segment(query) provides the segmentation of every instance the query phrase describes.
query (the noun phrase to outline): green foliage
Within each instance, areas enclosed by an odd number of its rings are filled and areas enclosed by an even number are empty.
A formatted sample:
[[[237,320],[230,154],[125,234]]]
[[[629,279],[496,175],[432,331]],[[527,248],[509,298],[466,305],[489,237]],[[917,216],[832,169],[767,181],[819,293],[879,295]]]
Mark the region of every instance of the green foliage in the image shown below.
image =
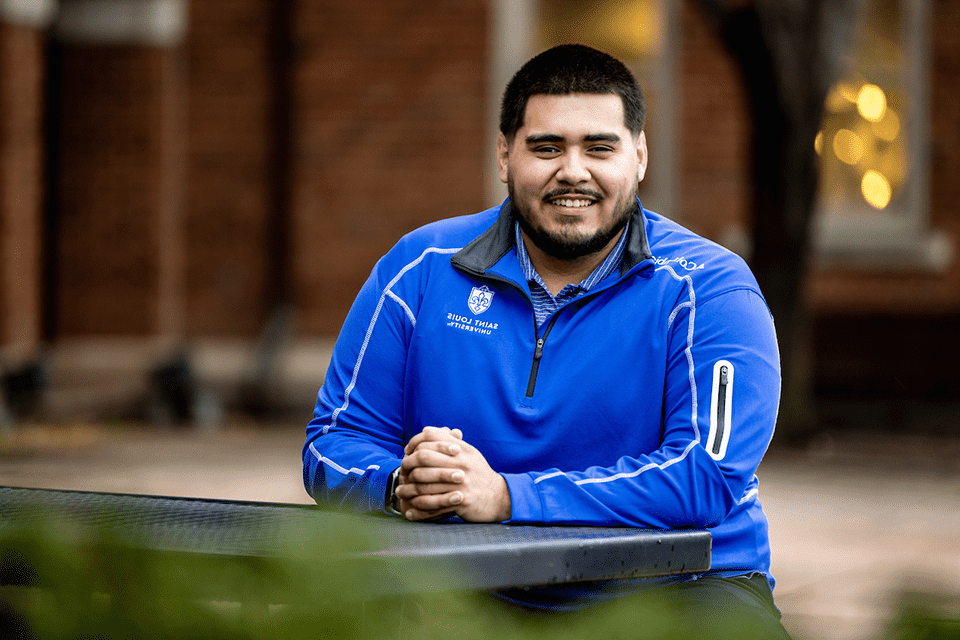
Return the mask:
[[[610,640],[627,639],[734,638],[748,640],[754,635],[739,620],[700,620],[696,612],[652,597],[617,600],[584,612],[561,614],[527,611],[504,604],[485,594],[415,588],[416,594],[382,595],[385,584],[444,585],[443,576],[399,575],[401,564],[356,562],[357,553],[374,545],[364,531],[347,529],[281,532],[281,541],[290,552],[285,558],[203,556],[143,550],[148,546],[110,532],[40,517],[20,528],[0,527],[0,637],[36,640],[110,639],[114,638],[258,640],[262,638],[355,640],[395,638],[478,640],[488,638],[559,640],[598,637]],[[920,600],[904,603],[903,613],[889,629],[885,640],[960,640],[960,626]]]
[[[960,612],[956,598],[930,593],[907,592],[901,595],[897,613],[886,629],[885,640],[960,640]]]

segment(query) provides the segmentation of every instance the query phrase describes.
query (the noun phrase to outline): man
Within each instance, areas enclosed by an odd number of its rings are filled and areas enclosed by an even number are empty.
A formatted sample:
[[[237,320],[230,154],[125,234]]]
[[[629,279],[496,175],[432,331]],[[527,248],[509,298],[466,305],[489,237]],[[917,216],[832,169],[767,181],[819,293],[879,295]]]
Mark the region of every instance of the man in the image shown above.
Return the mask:
[[[779,363],[772,319],[751,273],[740,258],[641,206],[636,194],[647,165],[643,94],[630,72],[615,58],[580,45],[564,45],[544,52],[527,63],[508,84],[503,99],[497,154],[500,177],[508,186],[509,198],[499,207],[478,214],[435,222],[409,234],[378,262],[347,317],[310,424],[303,454],[305,488],[319,501],[362,512],[392,512],[417,521],[457,515],[465,521],[709,528],[713,535],[712,570],[703,576],[544,588],[501,594],[503,598],[534,608],[571,609],[659,587],[682,594],[681,599],[732,602],[768,619],[773,635],[783,634],[772,599],[766,518],[759,503],[755,471],[772,437],[779,398]]]

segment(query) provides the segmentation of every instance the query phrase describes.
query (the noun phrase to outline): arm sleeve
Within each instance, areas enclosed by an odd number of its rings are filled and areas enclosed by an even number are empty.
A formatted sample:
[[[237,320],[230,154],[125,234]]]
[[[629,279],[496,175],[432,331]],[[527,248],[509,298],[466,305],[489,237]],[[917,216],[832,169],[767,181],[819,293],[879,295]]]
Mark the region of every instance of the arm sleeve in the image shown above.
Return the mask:
[[[621,457],[613,466],[574,470],[554,469],[536,473],[504,474],[511,492],[513,507],[512,521],[675,528],[716,526],[743,500],[773,434],[778,406],[780,385],[779,358],[772,318],[762,298],[751,289],[729,291],[703,303],[679,305],[669,328],[669,345],[663,402],[662,440],[655,452]],[[720,384],[723,365],[727,368]]]
[[[324,383],[319,392],[313,418],[309,423],[303,453],[304,484],[307,491],[317,502],[356,512],[384,512],[384,496],[389,476],[400,464],[403,453],[402,399],[406,348],[410,326],[404,307],[390,289],[390,283],[381,283],[379,262],[358,295],[346,319],[334,349]]]

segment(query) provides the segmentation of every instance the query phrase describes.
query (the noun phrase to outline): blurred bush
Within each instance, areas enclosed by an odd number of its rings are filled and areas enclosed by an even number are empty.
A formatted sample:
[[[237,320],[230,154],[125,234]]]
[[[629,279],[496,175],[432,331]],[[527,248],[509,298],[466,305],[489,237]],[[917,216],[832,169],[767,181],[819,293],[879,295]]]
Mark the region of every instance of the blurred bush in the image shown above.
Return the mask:
[[[908,591],[901,594],[896,605],[896,612],[886,630],[883,640],[960,640],[960,604],[956,597],[937,593]]]
[[[140,541],[118,538],[117,533],[39,516],[28,525],[0,530],[0,638],[70,640],[85,638],[202,639],[322,638],[383,640],[388,638],[560,640],[590,638],[623,639],[751,638],[750,629],[735,620],[699,620],[666,601],[623,599],[572,616],[530,612],[501,603],[487,594],[438,591],[398,596],[375,596],[377,583],[398,578],[381,574],[398,568],[356,561],[357,553],[372,544],[364,531],[286,532],[292,550],[289,558],[217,557],[150,551]],[[915,598],[905,602],[900,617],[887,629],[887,640],[960,639],[960,624],[937,613],[927,602]],[[414,584],[424,584],[424,576],[408,576]],[[442,585],[443,576],[428,577]]]

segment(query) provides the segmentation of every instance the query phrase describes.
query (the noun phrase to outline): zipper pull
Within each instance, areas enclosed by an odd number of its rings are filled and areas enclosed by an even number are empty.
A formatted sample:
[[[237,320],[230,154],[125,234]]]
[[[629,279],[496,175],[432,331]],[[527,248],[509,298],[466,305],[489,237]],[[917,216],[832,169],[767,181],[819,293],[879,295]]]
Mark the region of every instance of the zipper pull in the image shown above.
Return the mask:
[[[541,337],[537,340],[534,357],[535,359],[539,360],[542,355],[543,348],[544,342],[544,338]]]

